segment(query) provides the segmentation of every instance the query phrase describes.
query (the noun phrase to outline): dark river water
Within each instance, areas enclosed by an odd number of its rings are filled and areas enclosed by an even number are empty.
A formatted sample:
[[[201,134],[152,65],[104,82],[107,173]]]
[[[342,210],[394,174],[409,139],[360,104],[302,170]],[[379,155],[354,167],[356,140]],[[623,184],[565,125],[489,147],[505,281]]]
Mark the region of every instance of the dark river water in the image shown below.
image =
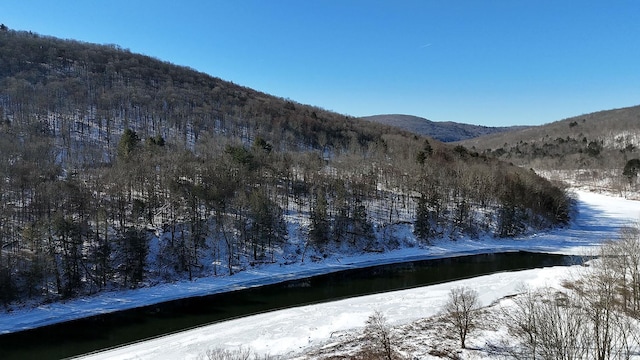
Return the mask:
[[[276,284],[226,293],[185,299],[67,322],[35,329],[0,336],[0,359],[60,359],[79,355],[188,329],[211,323],[262,312],[314,303],[324,302],[362,295],[423,286],[498,272],[562,265],[571,265],[583,261],[580,257],[522,252],[473,255],[378,266],[344,271]]]

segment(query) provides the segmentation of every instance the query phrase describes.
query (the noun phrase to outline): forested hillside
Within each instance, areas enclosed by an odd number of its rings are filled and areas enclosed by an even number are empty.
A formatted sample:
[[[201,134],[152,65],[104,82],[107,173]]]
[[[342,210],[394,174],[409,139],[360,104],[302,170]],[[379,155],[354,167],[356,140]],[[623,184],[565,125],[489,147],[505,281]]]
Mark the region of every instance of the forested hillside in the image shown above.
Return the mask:
[[[452,147],[427,138],[279,98],[113,46],[95,45],[3,29],[0,35],[0,301],[6,305],[22,300],[53,301],[109,289],[130,288],[178,279],[231,274],[264,262],[320,261],[330,251],[381,251],[401,246],[420,244],[427,246],[433,238],[490,235],[505,237],[564,224],[569,220],[570,200],[564,191],[531,172],[469,151],[461,146]],[[397,234],[400,227],[411,227],[414,235],[410,240]]]
[[[460,142],[463,145],[485,154],[525,167],[529,167],[547,172],[551,176],[556,176],[598,187],[603,187],[625,193],[638,190],[637,177],[640,166],[640,106],[603,111],[577,116],[541,126],[528,128],[518,131],[470,139]]]

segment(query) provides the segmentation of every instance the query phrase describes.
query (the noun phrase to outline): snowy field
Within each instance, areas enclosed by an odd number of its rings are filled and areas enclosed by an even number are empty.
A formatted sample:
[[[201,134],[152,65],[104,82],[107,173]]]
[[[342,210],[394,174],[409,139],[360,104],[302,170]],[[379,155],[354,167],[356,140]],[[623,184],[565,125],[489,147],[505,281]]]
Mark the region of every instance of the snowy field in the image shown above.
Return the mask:
[[[557,285],[562,277],[570,272],[572,268],[558,267],[496,274],[465,280],[414,289],[360,297],[329,303],[300,307],[261,314],[220,323],[84,357],[88,359],[192,359],[203,358],[207,349],[216,348],[236,349],[241,345],[250,347],[258,353],[291,357],[303,349],[331,341],[332,336],[350,330],[362,328],[366,319],[376,309],[382,311],[391,324],[402,324],[433,315],[439,311],[451,287],[464,285],[479,291],[481,303],[486,305],[504,296],[516,293],[519,286]],[[309,262],[284,266],[274,265],[246,271],[232,276],[169,284],[130,291],[107,293],[62,304],[50,304],[31,310],[20,310],[0,315],[0,333],[6,333],[86,316],[186,297],[227,291],[351,268],[403,261],[446,257],[467,254],[524,250],[568,254],[591,254],[599,243],[616,237],[620,227],[634,225],[640,217],[640,202],[579,191],[578,195],[578,215],[568,228],[512,240],[491,239],[450,241],[445,239],[430,247],[402,249],[384,254],[370,254],[330,258],[322,262]]]

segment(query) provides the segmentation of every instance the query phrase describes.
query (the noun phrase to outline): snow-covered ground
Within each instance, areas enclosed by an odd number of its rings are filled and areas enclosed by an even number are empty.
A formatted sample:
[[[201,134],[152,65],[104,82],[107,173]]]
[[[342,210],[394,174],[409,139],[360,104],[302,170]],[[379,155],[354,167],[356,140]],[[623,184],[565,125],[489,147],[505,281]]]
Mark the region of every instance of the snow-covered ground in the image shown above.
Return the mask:
[[[105,293],[89,298],[41,306],[31,310],[20,310],[0,315],[0,333],[6,333],[86,316],[186,297],[228,291],[357,267],[411,260],[447,257],[465,254],[525,250],[569,254],[592,253],[598,244],[616,237],[620,227],[635,224],[640,217],[640,202],[580,191],[578,195],[578,213],[574,222],[567,228],[517,239],[443,240],[424,248],[408,248],[382,254],[368,254],[329,258],[325,261],[281,266],[277,264],[246,271],[232,276],[181,282],[122,292]],[[538,284],[554,285],[570,269],[559,267],[497,274],[432,286],[360,297],[334,302],[271,312],[220,323],[88,356],[92,359],[181,359],[202,357],[207,349],[219,347],[234,349],[241,345],[248,346],[258,353],[276,355],[291,355],[307,347],[331,340],[331,336],[348,330],[361,328],[374,309],[380,309],[392,324],[399,324],[436,314],[452,286],[464,285],[478,290],[483,305],[514,292],[523,284],[534,286]]]
[[[305,306],[265,313],[224,322],[159,338],[141,343],[83,357],[83,359],[192,359],[204,358],[207,350],[218,348],[237,350],[242,346],[251,349],[258,354],[267,354],[284,358],[294,358],[302,351],[329,343],[340,334],[350,331],[360,331],[368,317],[376,310],[381,311],[388,320],[390,325],[397,325],[436,315],[446,300],[450,289],[457,286],[466,286],[479,292],[481,303],[486,305],[504,296],[516,293],[522,284],[534,287],[540,285],[558,286],[560,277],[567,272],[568,267],[554,267],[550,268],[501,273],[464,280],[407,290],[389,292],[314,305]]]

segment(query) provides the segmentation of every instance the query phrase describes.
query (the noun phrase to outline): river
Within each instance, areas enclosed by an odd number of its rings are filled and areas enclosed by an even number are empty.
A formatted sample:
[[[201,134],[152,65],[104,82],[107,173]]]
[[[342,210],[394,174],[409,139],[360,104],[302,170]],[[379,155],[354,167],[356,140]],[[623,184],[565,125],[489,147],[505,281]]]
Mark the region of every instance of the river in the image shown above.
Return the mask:
[[[510,271],[579,263],[583,259],[572,256],[523,252],[502,253],[475,255],[385,265],[349,270],[276,284],[225,293],[179,300],[67,322],[0,336],[0,359],[60,359],[96,351],[234,318],[272,310],[369,294],[429,285],[504,271]]]

